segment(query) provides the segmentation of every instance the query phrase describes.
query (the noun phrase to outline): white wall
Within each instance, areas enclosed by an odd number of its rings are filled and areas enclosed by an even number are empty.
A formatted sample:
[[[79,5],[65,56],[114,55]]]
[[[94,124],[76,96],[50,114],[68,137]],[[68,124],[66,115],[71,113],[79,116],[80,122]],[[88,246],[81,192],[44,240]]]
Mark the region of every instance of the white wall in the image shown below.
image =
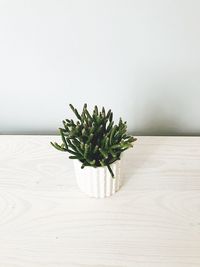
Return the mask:
[[[62,119],[70,115],[67,105],[72,103],[80,108],[85,101],[91,107],[95,104],[111,107],[115,113],[117,119],[120,115],[129,122],[129,130],[136,134],[200,134],[200,28],[200,0],[77,0],[0,0],[0,133],[54,133]]]

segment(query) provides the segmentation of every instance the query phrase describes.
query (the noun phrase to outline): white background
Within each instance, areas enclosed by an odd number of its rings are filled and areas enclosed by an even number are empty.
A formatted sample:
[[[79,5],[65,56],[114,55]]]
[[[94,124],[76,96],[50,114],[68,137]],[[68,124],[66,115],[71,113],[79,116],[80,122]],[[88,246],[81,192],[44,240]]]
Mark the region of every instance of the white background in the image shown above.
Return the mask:
[[[62,120],[70,115],[67,103],[71,103],[80,108],[86,101],[91,108],[94,104],[103,105],[107,108],[112,108],[117,118],[120,116],[129,122],[129,131],[135,134],[200,134],[200,114],[199,110],[200,90],[200,0],[104,0],[62,0],[0,0],[0,134],[34,133],[55,133]]]

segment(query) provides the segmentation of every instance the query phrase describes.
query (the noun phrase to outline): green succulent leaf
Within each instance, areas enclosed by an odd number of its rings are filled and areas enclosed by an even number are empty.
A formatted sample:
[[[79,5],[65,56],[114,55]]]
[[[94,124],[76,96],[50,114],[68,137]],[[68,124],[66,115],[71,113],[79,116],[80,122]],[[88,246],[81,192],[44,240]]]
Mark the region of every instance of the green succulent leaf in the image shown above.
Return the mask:
[[[72,119],[67,119],[63,120],[63,128],[59,128],[59,132],[61,137],[62,142],[60,145],[55,142],[51,142],[51,145],[55,148],[60,151],[67,152],[70,154],[69,158],[78,160],[82,163],[81,168],[84,168],[86,166],[98,167],[102,166],[106,166],[113,177],[115,176],[110,165],[117,160],[119,160],[122,152],[129,148],[133,146],[133,144],[137,139],[127,133],[127,124],[120,117],[118,124],[114,123],[112,110],[110,108],[107,112],[103,106],[100,110],[96,105],[91,113],[88,111],[87,104],[84,104],[81,114],[71,103],[70,107],[73,112],[78,120],[76,122]]]

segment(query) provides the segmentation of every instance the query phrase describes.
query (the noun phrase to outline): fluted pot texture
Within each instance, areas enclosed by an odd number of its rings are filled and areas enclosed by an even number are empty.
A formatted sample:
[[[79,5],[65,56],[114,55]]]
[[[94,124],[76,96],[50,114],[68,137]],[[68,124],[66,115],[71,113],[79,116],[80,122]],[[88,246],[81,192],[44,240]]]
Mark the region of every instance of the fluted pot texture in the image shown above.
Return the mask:
[[[98,198],[103,198],[108,197],[114,194],[119,190],[120,186],[120,165],[121,161],[119,160],[116,161],[110,165],[114,174],[114,179],[111,175],[107,167],[106,166],[102,167],[96,167],[87,166],[82,169],[81,168],[81,162],[77,160],[74,160],[74,164],[76,179],[79,187],[81,191],[87,194],[88,196]]]

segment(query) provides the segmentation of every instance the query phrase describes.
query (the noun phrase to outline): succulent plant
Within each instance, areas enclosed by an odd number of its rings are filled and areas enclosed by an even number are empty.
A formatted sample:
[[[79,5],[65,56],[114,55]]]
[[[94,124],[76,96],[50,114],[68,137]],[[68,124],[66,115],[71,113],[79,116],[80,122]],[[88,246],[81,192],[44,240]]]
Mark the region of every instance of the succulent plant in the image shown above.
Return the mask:
[[[127,134],[127,126],[125,121],[124,123],[120,117],[118,124],[114,124],[112,111],[110,109],[106,113],[104,106],[100,111],[96,105],[92,113],[89,112],[87,108],[87,104],[84,104],[83,109],[81,114],[70,103],[70,107],[76,116],[78,120],[76,121],[68,119],[63,120],[63,128],[58,128],[62,139],[62,144],[60,145],[55,142],[51,142],[52,146],[61,151],[68,152],[72,155],[69,156],[70,159],[77,159],[82,163],[81,168],[83,168],[86,166],[98,167],[103,166],[107,166],[113,178],[114,176],[110,164],[120,159],[121,153],[127,149],[133,146],[133,142],[137,140],[136,138]]]

